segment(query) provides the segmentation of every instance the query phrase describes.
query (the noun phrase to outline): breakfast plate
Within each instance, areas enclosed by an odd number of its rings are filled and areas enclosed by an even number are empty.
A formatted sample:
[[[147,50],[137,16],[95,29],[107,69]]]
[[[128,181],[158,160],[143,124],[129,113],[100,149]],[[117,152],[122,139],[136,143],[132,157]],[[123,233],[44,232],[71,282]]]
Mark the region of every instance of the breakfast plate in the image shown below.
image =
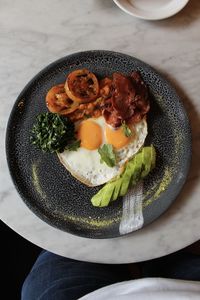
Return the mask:
[[[143,227],[155,220],[169,207],[176,198],[185,182],[190,164],[191,152],[191,139],[190,128],[186,112],[174,88],[160,74],[147,64],[131,56],[111,51],[96,50],[81,52],[69,55],[52,63],[35,76],[25,87],[18,97],[11,112],[7,127],[6,144],[7,161],[11,176],[17,190],[30,210],[47,223],[62,230],[79,236],[91,238],[111,238],[130,233]],[[94,207],[89,200],[102,188],[98,186],[88,187],[71,175],[60,162],[57,155],[53,153],[44,153],[30,144],[30,133],[37,115],[46,112],[45,96],[52,86],[57,85],[65,81],[67,75],[76,69],[90,69],[99,78],[109,76],[115,72],[119,72],[127,75],[134,71],[138,71],[149,89],[151,107],[147,117],[148,134],[144,145],[154,145],[156,152],[156,166],[148,176],[134,187],[125,197],[121,197],[106,207]]]
[[[179,12],[179,11],[185,7],[185,5],[190,1],[188,0],[113,0],[119,8],[123,10],[125,12],[133,16],[141,19],[152,20],[159,20],[167,18],[172,16]]]

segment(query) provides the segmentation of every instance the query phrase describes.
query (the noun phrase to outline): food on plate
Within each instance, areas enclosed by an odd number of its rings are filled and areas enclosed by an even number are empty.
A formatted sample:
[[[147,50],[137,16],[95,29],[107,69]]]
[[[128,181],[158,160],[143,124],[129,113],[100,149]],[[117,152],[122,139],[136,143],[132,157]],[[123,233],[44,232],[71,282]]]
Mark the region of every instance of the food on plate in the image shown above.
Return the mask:
[[[69,98],[79,103],[85,103],[90,102],[96,99],[99,93],[99,84],[95,74],[86,69],[82,69],[80,70],[76,70],[72,72],[69,74],[65,83],[65,90]]]
[[[128,76],[115,72],[109,77],[98,79],[95,74],[86,69],[75,70],[68,74],[65,82],[52,87],[47,93],[46,98],[46,105],[50,112],[39,115],[32,131],[32,135],[31,139],[33,143],[44,151],[56,152],[60,161],[69,172],[80,181],[91,187],[106,184],[92,199],[93,206],[106,206],[109,202],[114,200],[119,196],[125,195],[129,187],[145,176],[152,170],[155,151],[153,147],[143,147],[147,134],[147,127],[146,116],[150,108],[148,88],[142,79],[139,72],[134,72]]]
[[[112,79],[108,77],[103,78],[105,79],[100,80],[99,86],[100,84],[100,90],[99,92],[101,97],[105,98],[103,99],[109,99],[107,98],[111,97],[112,93]]]
[[[123,132],[122,126],[117,129],[113,129],[106,122],[102,115],[100,118],[92,118],[84,120],[78,124],[75,124],[78,138],[81,142],[79,147],[76,152],[66,150],[62,153],[58,153],[58,156],[61,162],[72,175],[85,184],[89,186],[97,186],[105,183],[121,173],[123,169],[123,167],[127,160],[133,157],[143,145],[147,134],[147,124],[145,119],[135,124],[130,125],[130,129],[133,134],[127,138]],[[111,160],[112,154],[110,158],[111,151],[109,151],[108,145],[112,145],[116,158],[116,162],[109,164],[106,162]],[[102,153],[105,147],[107,148],[107,152]]]
[[[102,104],[102,100],[101,98],[97,98],[95,101],[87,103],[81,104],[78,107],[74,112],[68,115],[71,121],[75,122],[82,119],[86,119],[90,117],[94,117],[96,118],[102,115],[102,110],[101,106]]]
[[[99,153],[101,157],[100,162],[101,163],[105,162],[109,167],[114,167],[117,163],[117,159],[116,154],[113,148],[113,145],[111,144],[104,144],[103,146],[98,149],[98,153]]]
[[[94,206],[103,207],[107,206],[111,201],[115,201],[118,197],[126,195],[128,188],[137,184],[142,178],[146,177],[149,173],[155,166],[156,154],[155,149],[152,145],[148,147],[143,147],[141,151],[134,156],[133,158],[126,163],[124,170],[119,176],[104,185],[104,187],[96,194],[92,197],[91,201]]]
[[[46,152],[62,152],[65,148],[72,149],[70,148],[76,149],[75,145],[79,146],[80,141],[78,145],[75,137],[74,124],[68,119],[53,113],[42,113],[37,116],[36,121],[32,129],[31,134],[31,141],[33,145],[35,145],[43,151]]]
[[[66,115],[71,113],[75,111],[78,107],[78,103],[69,98],[65,91],[64,86],[64,84],[60,84],[51,88],[48,92],[46,96],[46,104],[50,112],[54,113],[58,113],[62,115]]]
[[[105,103],[105,108],[103,111],[103,115],[107,123],[114,127],[119,127],[124,120],[127,123],[134,123],[138,122],[146,115],[150,108],[149,103],[149,96],[147,87],[141,78],[140,74],[138,72],[134,72],[128,77],[119,73],[113,73],[112,78],[112,84],[108,83],[106,88],[110,89],[111,97],[106,98]]]

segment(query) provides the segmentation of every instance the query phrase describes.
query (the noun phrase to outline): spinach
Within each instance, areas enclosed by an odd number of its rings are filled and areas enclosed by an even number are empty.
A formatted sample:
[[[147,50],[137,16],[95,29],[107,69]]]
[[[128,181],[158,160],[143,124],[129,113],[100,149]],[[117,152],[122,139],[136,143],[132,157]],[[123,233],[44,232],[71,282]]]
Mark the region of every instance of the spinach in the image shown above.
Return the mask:
[[[37,116],[36,121],[31,131],[31,138],[30,136],[31,143],[39,148],[44,152],[51,152],[49,153],[58,152],[63,152],[65,149],[65,147],[75,140],[75,131],[74,124],[67,118],[54,113],[46,112],[48,113],[42,113]]]
[[[131,130],[127,125],[125,121],[124,122],[123,120],[122,125],[123,132],[126,137],[130,137],[132,135],[132,131]]]

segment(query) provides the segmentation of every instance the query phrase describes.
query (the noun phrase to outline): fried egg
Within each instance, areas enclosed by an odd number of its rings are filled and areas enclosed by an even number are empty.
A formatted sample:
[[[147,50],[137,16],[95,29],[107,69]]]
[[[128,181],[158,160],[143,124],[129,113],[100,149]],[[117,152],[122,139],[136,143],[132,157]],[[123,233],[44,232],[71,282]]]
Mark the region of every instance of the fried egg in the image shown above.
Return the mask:
[[[66,150],[62,153],[58,154],[59,159],[64,166],[72,175],[85,184],[89,186],[97,186],[105,183],[112,179],[121,173],[126,162],[128,160],[136,154],[143,144],[147,135],[147,124],[145,118],[137,123],[129,126],[132,134],[129,137],[125,136],[122,126],[116,129],[107,124],[103,116],[96,118],[90,118],[76,123],[75,126],[77,133],[77,137],[81,142],[80,147],[75,151]],[[103,146],[103,144],[111,144],[113,147],[116,154],[117,162],[116,166],[110,167],[105,163],[100,163],[100,155],[98,152],[99,147]]]

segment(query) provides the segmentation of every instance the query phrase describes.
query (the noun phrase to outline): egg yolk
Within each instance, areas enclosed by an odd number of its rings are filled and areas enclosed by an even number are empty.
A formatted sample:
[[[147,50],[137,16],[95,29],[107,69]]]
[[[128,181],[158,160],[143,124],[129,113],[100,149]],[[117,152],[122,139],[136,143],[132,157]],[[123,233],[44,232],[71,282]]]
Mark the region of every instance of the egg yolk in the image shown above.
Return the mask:
[[[86,120],[81,123],[78,129],[78,139],[80,139],[81,143],[81,147],[85,148],[89,150],[94,150],[99,148],[102,143],[102,130],[100,126],[98,124],[91,120]]]
[[[119,149],[123,147],[129,143],[132,137],[132,134],[130,137],[126,137],[126,135],[125,135],[122,127],[116,128],[118,129],[113,129],[108,126],[106,126],[106,139],[108,143],[113,145],[116,149]]]

